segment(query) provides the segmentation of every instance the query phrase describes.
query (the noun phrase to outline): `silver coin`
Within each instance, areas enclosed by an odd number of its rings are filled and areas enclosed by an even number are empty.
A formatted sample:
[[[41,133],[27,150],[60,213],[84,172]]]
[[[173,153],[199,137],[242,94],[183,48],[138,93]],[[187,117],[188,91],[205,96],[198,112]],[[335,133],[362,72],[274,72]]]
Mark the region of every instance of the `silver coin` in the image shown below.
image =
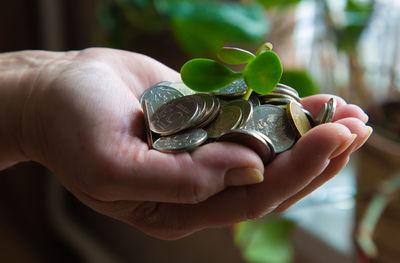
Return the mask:
[[[262,160],[264,164],[266,164],[273,160],[275,155],[275,151],[272,143],[268,137],[263,134],[259,132],[254,130],[235,129],[225,133],[218,138],[217,141],[227,141],[240,144],[250,148],[258,154]]]
[[[275,148],[276,153],[282,152],[292,147],[296,140],[296,134],[291,125],[286,114],[286,110],[275,106],[266,104],[254,108],[252,116],[247,123],[243,128],[247,130],[255,130],[260,132],[268,137],[272,142]]]
[[[243,78],[241,78],[234,81],[229,85],[228,86],[218,90],[212,92],[215,94],[220,96],[224,98],[230,98],[234,97],[235,98],[243,96],[246,92],[248,88],[248,87]]]
[[[149,147],[149,149],[152,149],[153,142],[153,138],[152,133],[150,129],[149,122],[149,118],[150,118],[147,107],[147,102],[146,100],[142,100],[142,104],[141,102],[143,112],[144,114],[145,131],[146,133],[147,143]]]
[[[218,116],[215,121],[214,121],[206,128],[207,134],[208,132],[208,137],[213,139],[218,137],[222,134],[230,130],[237,128],[240,123],[242,117],[242,113],[241,108],[235,105],[227,106],[229,105],[222,107]]]
[[[161,106],[167,102],[172,100],[183,96],[183,94],[179,91],[175,89],[168,86],[164,86],[162,82],[144,91],[139,100],[140,104],[142,104],[142,101],[145,100],[147,101],[148,111],[150,116],[152,116],[157,109]]]
[[[197,93],[188,87],[182,82],[171,82],[168,86],[177,90],[181,92],[182,94],[187,95],[191,95]]]
[[[207,105],[207,103],[213,103],[212,99],[206,96],[208,95],[204,94],[194,94],[192,95],[187,95],[189,96],[193,96],[198,98],[199,111],[198,112],[194,117],[192,123],[186,128],[194,128],[198,126],[204,119],[206,117],[207,109],[210,105]]]
[[[327,123],[332,121],[335,111],[336,111],[337,103],[336,99],[332,97],[332,99],[331,97],[327,103],[327,109],[326,114],[325,114],[323,119],[323,123]]]
[[[280,98],[272,98],[268,99],[260,100],[262,104],[266,104],[279,105],[286,105],[291,103],[289,102],[295,101],[294,99]]]
[[[278,86],[274,88],[273,92],[276,93],[285,94],[290,96],[294,98],[298,101],[300,101],[300,98],[297,92],[295,91],[290,90],[285,88],[283,88],[279,86]]]
[[[213,96],[209,94],[205,93],[198,93],[194,95],[197,96],[201,98],[203,100],[204,104],[204,112],[201,117],[199,117],[198,121],[195,123],[194,123],[192,127],[197,128],[201,128],[207,125],[207,123],[209,120],[210,115],[212,114],[216,103],[217,103]]]
[[[170,135],[176,133],[185,129],[191,126],[195,122],[196,122],[199,115],[200,108],[199,105],[205,105],[204,101],[199,97],[193,95],[189,95],[172,100],[163,105],[151,116],[150,123],[150,127],[152,131],[161,135]]]
[[[200,128],[204,127],[208,125],[217,117],[219,113],[221,108],[221,104],[219,99],[215,96],[211,96],[214,102],[211,107],[207,109],[206,115],[205,118],[202,119],[202,122],[196,127]]]
[[[306,115],[312,127],[316,126],[315,125],[315,121],[314,118],[313,118],[311,113],[307,110],[304,108],[302,108],[303,111]]]
[[[250,95],[249,101],[253,106],[254,107],[261,105],[261,103],[256,93],[254,92],[252,92],[251,97]]]
[[[298,97],[294,97],[290,95],[285,94],[276,92],[270,92],[270,93],[263,95],[259,96],[260,101],[261,100],[265,100],[279,98],[287,99],[292,100],[297,100],[295,101],[300,102],[300,101]]]
[[[200,145],[204,143],[207,139],[207,132],[202,129],[192,129],[183,132],[168,136],[157,139],[153,144],[153,148],[163,152],[174,152],[189,151],[193,150]]]
[[[242,119],[238,127],[241,127],[246,124],[249,119],[251,116],[253,111],[253,107],[251,103],[248,101],[239,99],[237,100],[230,101],[224,106],[229,106],[234,105],[240,107],[242,112]]]
[[[297,94],[298,97],[299,95],[296,89],[293,88],[287,85],[282,83],[278,83],[276,86],[276,87],[285,89],[290,91],[296,94]]]
[[[315,119],[315,124],[318,125],[323,124],[324,122],[325,117],[326,119],[326,114],[328,110],[328,103],[324,103],[320,108]]]

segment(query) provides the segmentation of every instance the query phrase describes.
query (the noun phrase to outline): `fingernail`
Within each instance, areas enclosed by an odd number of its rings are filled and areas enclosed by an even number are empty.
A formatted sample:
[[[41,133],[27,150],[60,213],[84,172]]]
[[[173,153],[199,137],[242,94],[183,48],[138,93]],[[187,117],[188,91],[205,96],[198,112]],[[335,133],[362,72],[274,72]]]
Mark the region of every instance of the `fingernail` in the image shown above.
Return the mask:
[[[225,175],[225,185],[232,186],[238,186],[252,184],[259,183],[263,181],[263,175],[260,170],[253,168],[235,168],[227,171]]]
[[[368,130],[368,133],[367,134],[359,144],[355,146],[353,150],[351,151],[354,152],[360,148],[368,139],[371,135],[373,131],[373,128],[369,126],[366,126]]]
[[[338,156],[346,150],[355,140],[357,136],[357,134],[351,134],[351,137],[344,143],[337,148],[331,155],[329,159],[332,159]]]

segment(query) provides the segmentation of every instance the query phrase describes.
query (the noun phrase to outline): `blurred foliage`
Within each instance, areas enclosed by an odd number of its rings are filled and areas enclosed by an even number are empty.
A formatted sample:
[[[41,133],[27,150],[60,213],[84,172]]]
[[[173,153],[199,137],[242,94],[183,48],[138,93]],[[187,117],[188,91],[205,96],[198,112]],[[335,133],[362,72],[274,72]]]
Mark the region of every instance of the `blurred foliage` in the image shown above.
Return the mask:
[[[292,261],[294,256],[293,250],[290,243],[290,238],[295,226],[294,222],[280,217],[270,216],[263,219],[246,221],[235,226],[235,243],[241,247],[244,258],[249,262],[254,263],[287,263]]]
[[[245,4],[236,2],[200,0],[100,0],[98,7],[100,22],[108,33],[111,45],[117,48],[126,48],[130,34],[156,34],[162,31],[170,31],[184,51],[193,56],[202,56],[216,53],[219,48],[227,43],[241,43],[258,44],[262,42],[269,29],[269,23],[262,5],[256,2]]]
[[[292,88],[296,89],[300,96],[300,97],[304,97],[314,95],[318,93],[319,93],[319,89],[312,78],[306,71],[298,69],[285,69],[280,80],[280,83],[282,83],[292,87]]]
[[[374,6],[374,0],[345,0],[344,8],[339,13],[331,8],[328,0],[323,1],[326,16],[325,18],[328,29],[328,33],[334,35],[336,40],[336,45],[338,49],[353,53],[356,52],[357,45],[360,37],[363,31],[367,26],[371,16]]]

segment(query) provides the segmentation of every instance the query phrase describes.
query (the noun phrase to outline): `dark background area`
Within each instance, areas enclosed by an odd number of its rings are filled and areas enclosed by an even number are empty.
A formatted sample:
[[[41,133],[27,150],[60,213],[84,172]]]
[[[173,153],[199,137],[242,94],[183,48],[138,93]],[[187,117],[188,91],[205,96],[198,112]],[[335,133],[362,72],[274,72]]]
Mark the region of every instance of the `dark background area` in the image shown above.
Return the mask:
[[[49,190],[56,180],[46,168],[36,162],[22,163],[0,172],[0,262],[77,262],[157,262],[159,258],[164,262],[207,262],[216,261],[243,262],[238,249],[234,247],[230,229],[208,230],[179,241],[166,242],[149,237],[138,231],[114,220],[98,214],[83,205],[65,190],[59,190],[63,196],[63,203],[58,203],[78,227],[85,232],[86,237],[93,238],[98,249],[106,248],[116,255],[117,261],[103,258],[94,261],[83,258],[81,254],[93,255],[100,251],[87,252],[77,249],[80,245],[68,239],[60,229],[63,225],[54,220],[51,209],[52,196]],[[12,1],[3,1],[0,10],[0,52],[8,52],[34,49],[59,51],[85,48],[95,46],[107,46],[98,23],[96,15],[96,0],[14,0]],[[161,32],[158,36],[138,35],[131,43],[131,50],[149,55],[176,69],[187,59],[167,33]]]

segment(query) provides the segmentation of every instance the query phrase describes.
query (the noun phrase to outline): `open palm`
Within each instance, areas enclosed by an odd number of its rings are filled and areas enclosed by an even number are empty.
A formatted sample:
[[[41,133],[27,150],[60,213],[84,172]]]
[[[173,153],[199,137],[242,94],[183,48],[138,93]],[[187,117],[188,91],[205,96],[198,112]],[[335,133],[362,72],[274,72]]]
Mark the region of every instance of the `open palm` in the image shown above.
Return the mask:
[[[179,238],[202,228],[226,225],[252,218],[256,218],[271,212],[282,211],[338,173],[347,164],[350,153],[363,144],[371,131],[365,124],[367,117],[360,108],[346,103],[338,97],[338,107],[332,123],[317,126],[300,139],[292,149],[277,156],[274,161],[265,167],[256,153],[246,147],[232,143],[213,143],[202,146],[192,152],[169,154],[148,149],[145,139],[143,116],[138,99],[145,89],[161,81],[179,81],[179,74],[151,58],[131,52],[100,48],[94,48],[76,52],[70,52],[55,65],[46,67],[35,85],[37,86],[28,103],[30,131],[26,133],[25,138],[35,138],[26,151],[36,160],[44,164],[56,174],[67,188],[83,202],[95,210],[128,223],[151,235],[167,239]],[[302,99],[303,105],[315,115],[321,105],[329,99],[329,95],[319,95]],[[254,184],[258,174],[260,180],[264,177],[263,182]]]

